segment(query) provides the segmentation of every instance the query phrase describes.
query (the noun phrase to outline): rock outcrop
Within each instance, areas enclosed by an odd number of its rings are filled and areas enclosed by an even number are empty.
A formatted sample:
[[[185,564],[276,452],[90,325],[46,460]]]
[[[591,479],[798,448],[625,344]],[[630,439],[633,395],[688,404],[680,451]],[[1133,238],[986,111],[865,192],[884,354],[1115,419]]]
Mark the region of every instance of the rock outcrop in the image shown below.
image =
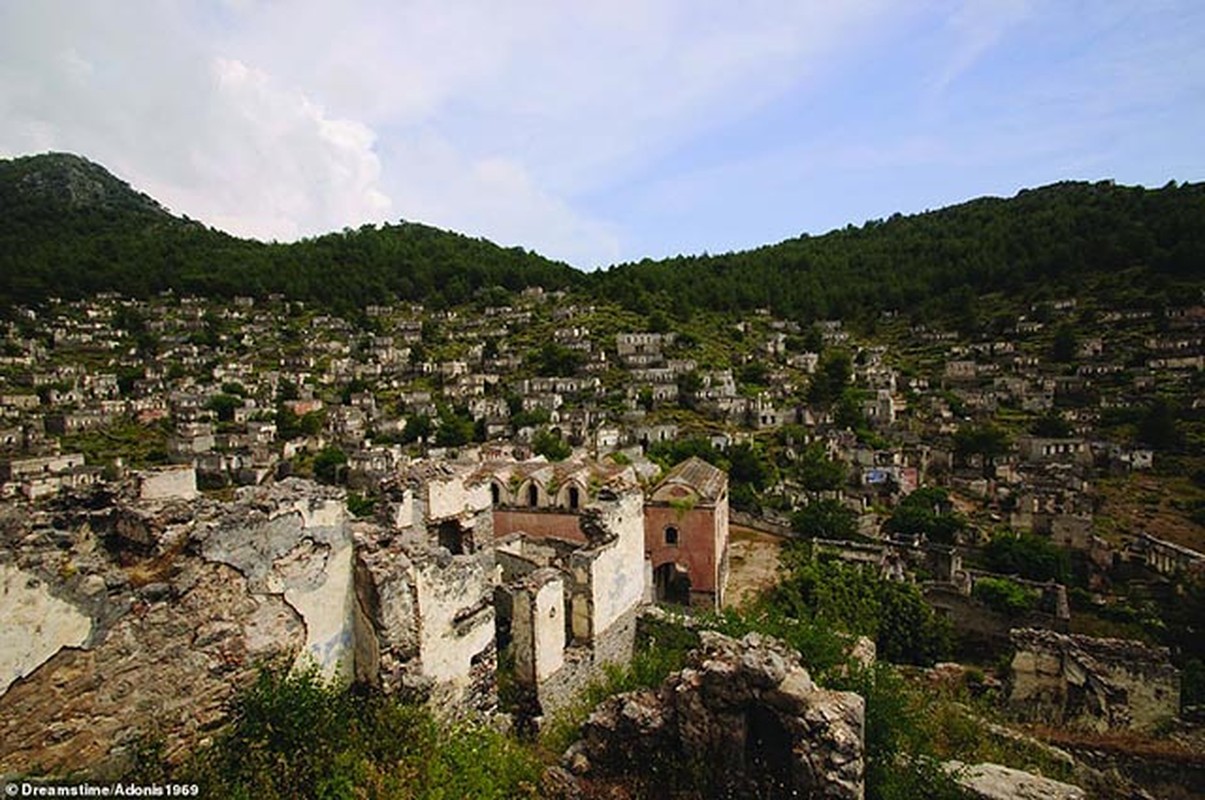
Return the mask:
[[[864,795],[864,699],[855,694],[817,688],[796,653],[772,639],[751,633],[740,641],[709,631],[702,631],[700,647],[692,653],[687,667],[669,678],[658,690],[632,692],[608,699],[596,709],[583,727],[583,738],[567,751],[563,763],[574,775],[595,777],[628,774],[638,769],[664,780],[698,780],[718,795],[861,799]]]
[[[1027,719],[1099,731],[1123,729],[1149,731],[1178,715],[1180,703],[1180,679],[1166,648],[1149,646],[1137,641],[1060,634],[1038,629],[1016,629],[1011,634],[1015,651],[1009,703],[1015,713]]]
[[[1076,786],[1022,771],[990,763],[966,766],[958,762],[950,762],[946,765],[954,773],[959,784],[974,800],[1086,800],[1087,796],[1084,790]]]

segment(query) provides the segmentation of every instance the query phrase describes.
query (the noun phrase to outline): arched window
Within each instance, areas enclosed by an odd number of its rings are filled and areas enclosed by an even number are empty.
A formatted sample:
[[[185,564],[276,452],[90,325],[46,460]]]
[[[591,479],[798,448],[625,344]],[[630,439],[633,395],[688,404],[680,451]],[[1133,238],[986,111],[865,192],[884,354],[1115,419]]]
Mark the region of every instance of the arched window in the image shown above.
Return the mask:
[[[529,485],[527,495],[528,505],[535,508],[538,504],[538,487],[533,483]]]
[[[679,542],[679,530],[674,526],[667,526],[664,532],[666,545],[676,546]]]
[[[501,489],[497,483],[491,483],[491,492],[492,504],[496,506],[500,504],[501,496]]]
[[[580,505],[580,494],[579,489],[575,486],[568,487],[568,502],[570,510],[577,510]]]

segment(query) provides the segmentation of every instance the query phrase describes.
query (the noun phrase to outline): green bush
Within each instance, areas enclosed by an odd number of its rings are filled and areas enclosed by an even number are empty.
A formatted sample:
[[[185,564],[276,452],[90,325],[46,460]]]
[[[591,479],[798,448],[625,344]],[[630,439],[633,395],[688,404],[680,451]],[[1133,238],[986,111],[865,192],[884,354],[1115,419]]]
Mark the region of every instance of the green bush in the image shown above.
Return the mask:
[[[470,724],[443,726],[426,709],[364,690],[344,688],[322,679],[314,668],[291,672],[266,667],[234,703],[231,723],[210,746],[197,752],[172,774],[174,778],[200,784],[202,797],[254,798],[260,800],[295,798],[403,798],[416,800],[534,798],[542,765],[526,750],[492,729]],[[140,775],[162,774],[167,770],[151,768],[145,753],[138,764]]]
[[[1036,610],[1040,601],[1040,595],[1036,590],[1030,589],[1008,579],[985,577],[975,581],[972,596],[993,610],[1006,615],[1016,617]]]
[[[891,662],[930,665],[946,655],[950,648],[950,627],[948,622],[937,615],[925,601],[916,585],[883,579],[875,569],[838,562],[815,562],[792,550],[784,554],[783,562],[789,571],[766,596],[766,613],[768,618],[790,618],[808,621],[849,634],[864,635],[875,640],[879,657]]]
[[[1038,581],[1055,580],[1066,583],[1071,573],[1070,557],[1067,551],[1054,544],[1047,538],[1032,534],[1015,535],[1006,532],[995,534],[985,549],[985,556],[992,571],[1008,574],[1016,574],[1028,579]]]

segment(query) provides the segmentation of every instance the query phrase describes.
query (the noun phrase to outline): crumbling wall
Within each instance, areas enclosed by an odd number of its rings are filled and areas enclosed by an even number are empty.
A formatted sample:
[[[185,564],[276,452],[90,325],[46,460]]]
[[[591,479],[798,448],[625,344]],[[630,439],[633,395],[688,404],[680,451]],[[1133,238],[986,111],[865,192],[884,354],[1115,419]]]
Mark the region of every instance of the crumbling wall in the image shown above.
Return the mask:
[[[167,758],[177,759],[226,716],[229,699],[253,679],[258,662],[293,660],[303,647],[306,630],[298,614],[279,596],[252,593],[244,576],[231,567],[194,560],[181,568],[168,584],[149,584],[136,590],[116,582],[105,594],[121,616],[111,626],[98,631],[96,643],[62,649],[27,676],[14,682],[0,699],[0,773],[48,770],[52,772],[103,771],[111,764],[120,763],[140,736],[153,735],[163,741]]]
[[[140,498],[144,500],[161,500],[174,499],[191,500],[198,496],[196,469],[191,464],[138,472],[137,477]]]
[[[418,543],[366,524],[357,530],[355,672],[357,679],[378,687],[387,693],[413,692],[430,696],[436,707],[449,704],[486,709],[497,704],[493,670],[496,665],[494,596],[496,567],[493,550],[455,556],[440,548]]]
[[[298,664],[313,663],[328,677],[351,678],[354,660],[353,546],[345,507],[340,494],[316,494],[309,484],[289,480],[272,488],[244,492],[248,502],[199,525],[194,535],[206,560],[228,564],[247,577],[250,592],[280,595],[301,616],[307,631],[306,647],[298,656]]]
[[[637,612],[645,596],[643,503],[641,494],[635,490],[601,499],[579,515],[578,522],[586,546],[552,539],[534,539],[513,535],[498,541],[498,557],[507,584],[501,598],[510,603],[509,632],[516,661],[516,680],[536,702],[529,712],[548,715],[569,704],[592,679],[597,679],[606,663],[627,663],[634,649]],[[563,597],[554,601],[551,586],[559,586]],[[543,598],[539,613],[534,613],[538,596]]]
[[[598,533],[585,532],[592,540],[593,548],[575,553],[571,563],[578,582],[589,586],[590,637],[605,631],[642,601],[645,592],[643,499],[638,492],[628,492],[600,505],[598,516],[587,523],[583,520],[583,528],[594,528]]]
[[[1009,703],[1014,712],[1025,718],[1055,724],[1066,724],[1097,731],[1124,729],[1149,731],[1178,715],[1180,702],[1180,673],[1172,666],[1167,648],[1149,646],[1137,641],[1116,639],[1100,639],[1079,635],[1068,635],[1036,629],[1019,629],[1012,632],[1014,651]]]
[[[200,498],[190,502],[117,501],[102,492],[88,498],[59,500],[0,532],[0,571],[8,591],[4,596],[5,682],[0,690],[0,773],[40,769],[58,772],[102,770],[121,761],[138,737],[152,735],[163,740],[169,758],[179,757],[226,717],[230,699],[253,679],[260,663],[316,663],[329,675],[350,675],[353,651],[352,550],[341,493],[301,481],[287,481],[273,486],[242,489],[231,504]]]
[[[74,605],[52,595],[47,584],[35,575],[8,564],[0,564],[0,618],[5,622],[0,629],[0,696],[17,680],[27,676],[65,647],[79,647],[85,643],[92,627],[91,618]]]
[[[419,654],[418,609],[413,565],[398,539],[386,536],[370,525],[356,532],[355,588],[357,601],[355,635],[355,676],[358,681],[377,687],[390,694],[417,687],[420,671],[416,665]]]
[[[563,666],[566,642],[565,625],[564,581],[560,572],[551,568],[543,568],[533,572],[512,588],[512,632],[516,679],[525,685],[536,686],[546,680]]]
[[[701,647],[692,653],[685,669],[670,676],[658,690],[632,692],[608,699],[593,712],[583,727],[583,738],[567,751],[562,764],[576,776],[655,775],[661,788],[674,779],[701,779],[715,796],[864,798],[864,700],[857,694],[824,690],[814,684],[795,651],[771,639],[751,633],[739,641],[706,630],[700,634]]]
[[[457,703],[474,689],[473,666],[484,661],[492,667],[495,657],[495,625],[493,605],[494,573],[492,554],[487,552],[477,556],[461,556],[451,557],[426,554],[414,557],[414,581],[419,614],[419,652],[422,674],[434,681],[440,695]]]

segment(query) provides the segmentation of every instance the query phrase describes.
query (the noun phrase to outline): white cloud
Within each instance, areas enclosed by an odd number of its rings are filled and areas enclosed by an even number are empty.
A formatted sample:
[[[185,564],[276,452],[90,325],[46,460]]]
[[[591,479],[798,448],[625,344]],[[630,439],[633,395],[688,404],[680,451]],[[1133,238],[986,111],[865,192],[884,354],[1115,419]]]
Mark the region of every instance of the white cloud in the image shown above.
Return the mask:
[[[0,8],[0,152],[69,148],[97,159],[174,209],[236,233],[285,239],[388,218],[405,217],[536,249],[583,267],[642,254],[623,251],[630,234],[592,211],[591,200],[633,182],[653,180],[659,162],[834,71],[833,63],[854,57],[866,37],[917,11],[900,11],[886,0],[833,3],[755,0],[737,5],[706,0],[625,0],[573,5],[557,0],[462,0],[365,0],[334,5],[325,0],[124,1],[49,0]],[[974,12],[970,3],[953,24],[967,44],[951,58],[949,75],[966,68],[1017,16],[1010,2],[1002,12]]]
[[[1034,10],[1032,0],[963,0],[962,5],[948,18],[946,26],[955,39],[954,46],[946,59],[940,74],[934,82],[934,90],[943,91],[974,66],[979,59],[998,44],[1010,30],[1028,18]]]
[[[236,59],[217,57],[207,43],[195,41],[169,6],[144,5],[145,15],[112,21],[109,3],[71,3],[70,13],[50,2],[9,9],[0,16],[0,49],[8,55],[0,72],[0,150],[13,154],[59,149],[74,151],[98,161],[177,211],[240,235],[286,239],[389,217],[390,201],[380,184],[381,170],[373,131],[360,122],[332,117],[304,92]]]
[[[395,173],[394,202],[402,217],[482,236],[502,245],[535,248],[547,256],[586,268],[612,263],[619,258],[620,246],[619,233],[611,226],[579,214],[564,201],[541,189],[518,161],[499,156],[474,159],[452,147],[446,140],[429,132],[393,142],[386,153]]]

